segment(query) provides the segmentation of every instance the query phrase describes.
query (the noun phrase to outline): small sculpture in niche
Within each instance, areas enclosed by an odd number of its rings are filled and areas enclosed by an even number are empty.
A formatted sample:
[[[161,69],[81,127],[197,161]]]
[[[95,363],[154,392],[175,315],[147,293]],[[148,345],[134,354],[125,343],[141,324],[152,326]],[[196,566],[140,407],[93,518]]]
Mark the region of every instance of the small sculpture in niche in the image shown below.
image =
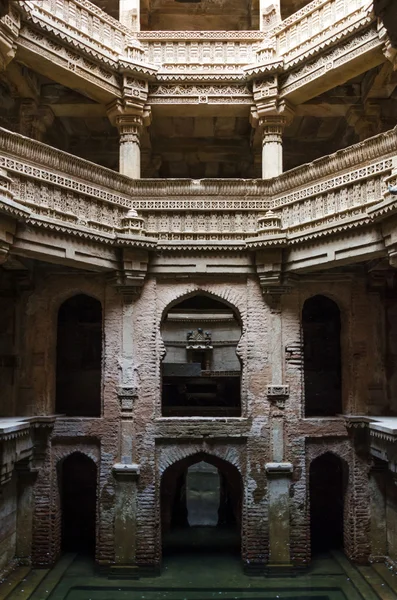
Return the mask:
[[[211,355],[213,350],[211,333],[207,331],[205,333],[202,328],[197,328],[197,330],[192,330],[187,332],[187,342],[186,349],[188,353],[188,362],[195,362],[200,363],[203,371],[209,371],[211,368]]]
[[[187,349],[212,349],[211,345],[212,341],[211,332],[204,332],[202,328],[198,328],[194,331],[192,330],[187,332]]]

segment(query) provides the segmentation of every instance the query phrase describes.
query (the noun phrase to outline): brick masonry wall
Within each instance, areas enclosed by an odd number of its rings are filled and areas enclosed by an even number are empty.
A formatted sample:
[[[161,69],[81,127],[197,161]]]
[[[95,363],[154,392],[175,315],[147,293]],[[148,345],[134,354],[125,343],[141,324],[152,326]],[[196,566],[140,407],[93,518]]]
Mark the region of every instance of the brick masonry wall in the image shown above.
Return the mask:
[[[132,434],[132,460],[140,465],[137,495],[137,564],[154,566],[161,563],[160,493],[161,474],[167,466],[189,454],[204,452],[230,462],[240,471],[243,482],[242,532],[242,558],[247,565],[261,566],[268,560],[268,502],[265,463],[272,461],[271,430],[273,419],[284,421],[284,459],[294,464],[290,493],[291,539],[291,558],[296,566],[306,566],[310,560],[310,544],[308,475],[311,461],[329,449],[348,464],[350,476],[345,506],[345,542],[348,555],[361,562],[369,555],[367,460],[357,455],[342,420],[335,419],[303,419],[303,385],[301,339],[301,311],[305,299],[315,294],[326,294],[339,304],[342,319],[343,395],[344,411],[363,410],[370,381],[368,351],[376,329],[366,327],[372,304],[361,280],[329,281],[302,281],[283,297],[281,304],[283,371],[284,383],[289,385],[290,394],[283,409],[268,401],[266,389],[271,380],[270,350],[271,346],[271,311],[255,278],[229,279],[217,276],[216,280],[172,281],[148,277],[140,296],[134,303],[132,328],[134,344],[132,361],[137,393],[130,422]],[[50,564],[58,557],[60,546],[60,511],[56,464],[68,450],[79,451],[91,456],[98,466],[98,514],[96,558],[102,565],[114,562],[115,481],[111,471],[113,464],[121,459],[120,450],[121,413],[117,393],[123,367],[121,358],[123,301],[121,296],[102,276],[78,277],[43,276],[28,300],[27,336],[23,359],[25,382],[33,386],[36,414],[51,413],[54,406],[55,338],[57,309],[62,301],[75,293],[91,294],[101,300],[104,314],[104,344],[102,381],[103,417],[96,419],[59,419],[54,429],[47,458],[35,484],[34,529],[34,560],[36,564]],[[194,293],[207,293],[233,307],[241,320],[242,333],[237,351],[242,363],[242,418],[233,420],[161,419],[161,390],[160,367],[164,346],[161,336],[161,323],[169,307]],[[37,339],[34,357],[28,356],[32,341]]]

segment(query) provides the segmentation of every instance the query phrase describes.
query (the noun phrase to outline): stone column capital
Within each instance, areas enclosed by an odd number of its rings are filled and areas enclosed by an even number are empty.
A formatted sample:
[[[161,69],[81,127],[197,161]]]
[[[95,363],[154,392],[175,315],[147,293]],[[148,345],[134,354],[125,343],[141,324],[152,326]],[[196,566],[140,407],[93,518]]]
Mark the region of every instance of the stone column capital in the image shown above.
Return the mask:
[[[276,133],[281,136],[283,134],[284,128],[292,122],[295,112],[294,107],[286,101],[282,101],[267,107],[263,105],[259,111],[258,109],[259,122],[259,126],[262,130],[264,136]]]
[[[116,126],[118,129],[120,137],[120,144],[131,143],[135,144],[140,145],[140,140],[143,128],[143,117],[139,115],[121,115],[116,118]]]

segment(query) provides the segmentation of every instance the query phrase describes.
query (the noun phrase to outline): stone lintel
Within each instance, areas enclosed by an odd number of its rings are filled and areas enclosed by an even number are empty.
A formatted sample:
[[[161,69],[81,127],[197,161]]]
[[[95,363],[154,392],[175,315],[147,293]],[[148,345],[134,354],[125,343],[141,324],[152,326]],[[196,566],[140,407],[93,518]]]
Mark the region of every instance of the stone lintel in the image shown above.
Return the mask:
[[[115,463],[112,468],[113,474],[116,479],[137,479],[140,474],[140,465],[136,463],[131,463],[127,464],[121,463]]]
[[[290,476],[293,472],[293,464],[288,462],[270,462],[265,464],[265,470],[268,476]]]

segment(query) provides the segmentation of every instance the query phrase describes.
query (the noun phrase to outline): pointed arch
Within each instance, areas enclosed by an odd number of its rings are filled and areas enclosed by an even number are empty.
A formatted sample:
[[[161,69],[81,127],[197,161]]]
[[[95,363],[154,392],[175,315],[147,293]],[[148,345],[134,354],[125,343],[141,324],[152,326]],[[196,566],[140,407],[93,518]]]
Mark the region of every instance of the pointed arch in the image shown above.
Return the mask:
[[[310,514],[311,547],[312,553],[344,548],[344,507],[349,471],[347,463],[333,451],[325,451],[314,459],[310,464],[309,477]]]
[[[215,468],[215,472],[210,469],[201,469],[207,477],[206,486],[210,480],[215,481],[213,475],[217,472],[219,487],[218,491],[217,524],[212,526],[228,528],[232,535],[231,539],[236,546],[236,550],[240,550],[242,501],[243,497],[243,481],[239,470],[235,465],[216,455],[205,451],[196,451],[170,464],[163,472],[160,484],[161,512],[161,521],[163,536],[167,534],[175,528],[189,528],[189,508],[187,500],[189,486],[188,477],[189,469],[196,465],[207,464]],[[213,514],[213,508],[214,493],[209,494],[207,489],[200,501],[202,511],[208,501]],[[197,493],[201,486],[193,484]]]
[[[166,312],[162,316],[161,334],[164,347],[162,366],[162,416],[241,416],[241,361],[237,349],[241,336],[241,326],[233,307],[223,299],[207,292],[201,294],[197,290],[182,296],[168,304]]]
[[[62,520],[61,527],[61,546],[64,551],[81,552],[95,555],[96,529],[97,483],[97,466],[92,458],[83,452],[76,451],[69,454],[58,462],[58,477]]]

